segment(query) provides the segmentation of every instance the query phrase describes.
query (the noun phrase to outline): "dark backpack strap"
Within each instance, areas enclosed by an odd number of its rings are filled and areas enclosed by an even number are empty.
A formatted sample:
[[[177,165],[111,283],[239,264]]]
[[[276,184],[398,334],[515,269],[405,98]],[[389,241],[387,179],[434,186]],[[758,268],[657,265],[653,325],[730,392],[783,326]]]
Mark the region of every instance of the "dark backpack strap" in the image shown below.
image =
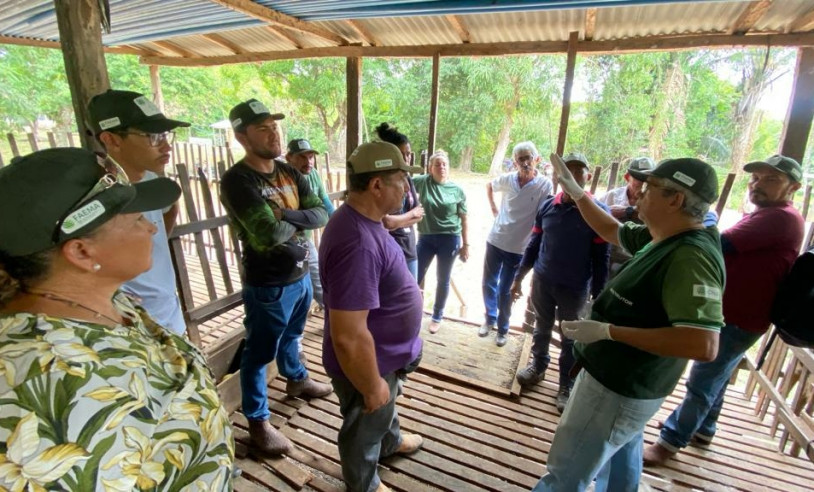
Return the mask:
[[[755,370],[758,371],[761,369],[773,344],[775,340],[778,335],[777,329],[773,327],[768,341],[766,345],[760,354],[757,361]]]

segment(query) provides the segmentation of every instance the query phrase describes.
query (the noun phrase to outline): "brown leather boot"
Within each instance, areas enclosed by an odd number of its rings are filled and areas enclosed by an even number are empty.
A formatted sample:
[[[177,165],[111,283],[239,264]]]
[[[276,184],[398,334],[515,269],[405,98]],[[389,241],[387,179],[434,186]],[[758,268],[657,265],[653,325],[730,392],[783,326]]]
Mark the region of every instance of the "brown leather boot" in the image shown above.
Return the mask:
[[[644,449],[643,456],[643,463],[647,466],[656,466],[661,465],[673,457],[676,453],[657,443],[656,443]]]
[[[293,447],[291,441],[285,436],[274,428],[268,420],[249,420],[249,431],[252,443],[257,450],[269,455],[280,455],[289,452]]]
[[[286,392],[289,396],[298,397],[302,396],[303,397],[313,398],[326,396],[332,392],[334,388],[329,384],[316,382],[308,376],[306,379],[299,381],[288,380],[286,384]]]

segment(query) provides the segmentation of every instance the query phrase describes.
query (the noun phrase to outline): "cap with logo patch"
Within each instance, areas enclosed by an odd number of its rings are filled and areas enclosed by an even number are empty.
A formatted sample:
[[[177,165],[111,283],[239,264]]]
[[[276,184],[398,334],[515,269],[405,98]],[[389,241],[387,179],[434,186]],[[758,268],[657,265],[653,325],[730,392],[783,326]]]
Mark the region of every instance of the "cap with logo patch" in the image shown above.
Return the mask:
[[[756,161],[748,163],[743,167],[746,172],[753,172],[758,168],[767,166],[775,169],[787,175],[793,180],[797,182],[803,182],[803,174],[801,165],[796,160],[792,158],[777,154],[775,154],[767,159],[760,161]]]
[[[110,159],[101,162],[96,154],[81,148],[54,148],[36,152],[13,160],[11,164],[0,170],[0,250],[13,257],[32,254],[87,234],[118,214],[133,213],[162,209],[174,203],[180,195],[181,189],[172,179],[161,177],[131,185],[120,167]]]
[[[274,120],[281,120],[286,117],[281,113],[270,113],[269,109],[264,104],[253,98],[240,103],[232,108],[229,114],[229,118],[232,128],[236,131],[241,132],[245,131],[246,126],[262,119],[270,118]]]
[[[394,170],[401,170],[410,173],[420,173],[424,170],[420,167],[408,166],[405,162],[402,154],[398,147],[390,143],[386,142],[377,141],[363,144],[357,147],[348,158],[347,173],[357,175],[375,172]]]
[[[584,165],[585,168],[590,169],[588,161],[585,155],[581,153],[572,152],[572,153],[565,154],[562,158],[563,161],[566,165],[570,162],[578,162]]]
[[[668,159],[661,162],[653,169],[649,171],[628,170],[635,179],[646,182],[649,176],[667,179],[692,192],[708,203],[712,203],[718,198],[718,178],[713,168],[708,164],[698,159],[692,158],[680,158],[676,159]]]
[[[655,165],[654,161],[648,157],[638,157],[630,160],[628,167],[628,172],[632,170],[635,171],[648,171],[654,169]]]
[[[288,142],[288,153],[294,155],[307,152],[311,152],[316,154],[320,153],[312,148],[310,142],[306,139],[294,139]]]
[[[92,129],[95,135],[99,135],[103,131],[116,131],[132,127],[150,133],[161,133],[172,130],[178,127],[189,127],[191,123],[168,119],[152,101],[142,94],[135,92],[111,89],[92,98],[88,106]]]

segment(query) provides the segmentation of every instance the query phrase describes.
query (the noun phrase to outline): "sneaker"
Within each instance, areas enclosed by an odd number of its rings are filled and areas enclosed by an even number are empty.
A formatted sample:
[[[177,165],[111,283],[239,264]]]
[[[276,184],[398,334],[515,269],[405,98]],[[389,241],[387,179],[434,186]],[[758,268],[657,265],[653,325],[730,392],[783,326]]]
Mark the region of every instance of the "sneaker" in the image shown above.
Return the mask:
[[[647,466],[657,466],[663,464],[673,457],[677,453],[668,449],[657,442],[654,444],[644,449],[643,456],[643,463]]]
[[[494,325],[490,325],[486,323],[482,324],[484,325],[481,325],[478,331],[478,336],[480,337],[484,337],[488,336],[491,330],[495,328]]]
[[[497,337],[495,342],[498,347],[502,347],[507,344],[508,339],[506,334],[502,334],[498,333]]]
[[[414,453],[420,449],[423,444],[423,439],[421,435],[415,434],[409,434],[403,433],[401,436],[401,443],[399,447],[396,451],[397,454],[410,454]]]
[[[524,387],[529,387],[534,385],[541,381],[544,377],[545,372],[545,368],[541,369],[537,369],[533,363],[521,370],[516,374],[516,378],[520,385]]]
[[[290,440],[272,426],[268,419],[265,420],[249,420],[249,432],[251,441],[255,449],[263,453],[276,456],[287,453],[294,448]]]
[[[320,383],[307,376],[304,380],[296,381],[288,380],[286,384],[286,392],[289,396],[296,397],[304,396],[303,397],[313,398],[326,396],[334,390],[330,384]]]
[[[562,414],[567,404],[568,400],[570,396],[570,389],[559,389],[556,399],[556,407],[559,413]]]
[[[437,321],[431,320],[428,325],[428,329],[429,333],[434,334],[438,332],[441,326],[441,325],[440,321]]]

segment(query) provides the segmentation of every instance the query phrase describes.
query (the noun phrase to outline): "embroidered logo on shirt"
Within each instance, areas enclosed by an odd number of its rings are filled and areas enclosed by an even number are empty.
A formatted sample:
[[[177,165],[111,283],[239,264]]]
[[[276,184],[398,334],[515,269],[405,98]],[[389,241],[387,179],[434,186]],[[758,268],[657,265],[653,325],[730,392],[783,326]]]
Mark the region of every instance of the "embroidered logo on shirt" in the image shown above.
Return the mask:
[[[706,298],[712,300],[721,300],[721,293],[719,288],[705,285],[701,284],[695,284],[693,287],[693,297],[699,297]]]
[[[612,295],[622,302],[628,306],[633,306],[633,302],[630,300],[620,295],[615,289],[611,288],[609,289]]]

